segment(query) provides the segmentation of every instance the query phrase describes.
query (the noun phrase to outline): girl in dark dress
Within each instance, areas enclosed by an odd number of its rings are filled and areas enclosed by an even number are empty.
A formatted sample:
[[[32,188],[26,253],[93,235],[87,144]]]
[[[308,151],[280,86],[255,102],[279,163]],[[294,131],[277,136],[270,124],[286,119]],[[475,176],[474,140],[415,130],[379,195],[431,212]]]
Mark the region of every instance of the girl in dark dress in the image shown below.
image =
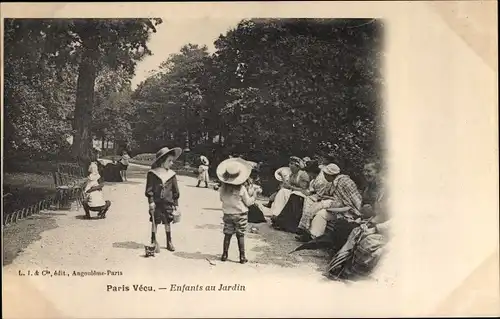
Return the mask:
[[[176,148],[170,149],[165,147],[156,152],[156,159],[152,166],[151,170],[148,171],[145,195],[148,199],[149,205],[150,222],[154,218],[155,222],[152,229],[151,240],[152,244],[158,246],[156,235],[156,226],[160,224],[164,224],[165,228],[167,244],[166,248],[170,251],[175,251],[171,235],[171,223],[174,219],[173,215],[174,211],[178,206],[178,200],[180,196],[179,189],[175,172],[171,168],[174,161],[179,157],[182,152],[181,148]]]

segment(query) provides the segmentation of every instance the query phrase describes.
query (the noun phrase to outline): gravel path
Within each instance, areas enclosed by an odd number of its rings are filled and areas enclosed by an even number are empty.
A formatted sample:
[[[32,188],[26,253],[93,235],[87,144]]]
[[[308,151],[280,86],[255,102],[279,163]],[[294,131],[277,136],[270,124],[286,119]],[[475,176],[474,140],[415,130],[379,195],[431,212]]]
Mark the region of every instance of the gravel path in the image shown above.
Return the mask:
[[[161,226],[159,236],[162,252],[154,258],[144,258],[144,245],[149,241],[150,233],[146,200],[143,193],[145,185],[145,169],[133,164],[128,182],[107,185],[104,189],[105,197],[113,202],[106,220],[83,220],[83,209],[64,212],[55,218],[59,227],[41,233],[41,239],[30,244],[11,264],[4,267],[4,296],[12,298],[11,305],[20,304],[19,295],[32,298],[32,305],[19,309],[3,309],[6,317],[35,317],[154,317],[206,316],[210,314],[227,317],[236,316],[331,316],[336,306],[331,303],[321,303],[316,307],[304,307],[304,295],[311,300],[336,300],[336,305],[353,293],[360,297],[358,289],[347,289],[344,284],[328,281],[320,275],[327,260],[322,252],[302,252],[296,256],[287,253],[297,245],[292,235],[272,230],[267,224],[258,224],[258,234],[248,234],[246,239],[248,264],[239,265],[236,239],[231,244],[229,261],[223,263],[218,260],[222,247],[222,225],[220,203],[215,190],[194,187],[196,180],[190,177],[178,176],[181,193],[180,206],[183,221],[172,226],[173,239],[177,250],[173,253],[165,250],[165,236]],[[218,290],[221,284],[245,286],[245,291],[170,291],[172,285],[214,285]],[[100,271],[106,274],[101,276],[74,276],[73,271],[80,272]],[[132,284],[151,286],[154,292],[135,292]],[[362,314],[354,303],[342,314]],[[39,276],[20,276],[18,271],[28,272],[40,271]],[[222,313],[220,302],[222,297],[229,302]],[[112,291],[124,286],[129,287],[130,291]],[[41,276],[43,270],[51,271],[51,275]],[[66,273],[62,276],[55,276],[58,270]],[[116,287],[108,292],[108,285]],[[363,294],[371,291],[364,289]],[[378,300],[372,297],[374,304]]]

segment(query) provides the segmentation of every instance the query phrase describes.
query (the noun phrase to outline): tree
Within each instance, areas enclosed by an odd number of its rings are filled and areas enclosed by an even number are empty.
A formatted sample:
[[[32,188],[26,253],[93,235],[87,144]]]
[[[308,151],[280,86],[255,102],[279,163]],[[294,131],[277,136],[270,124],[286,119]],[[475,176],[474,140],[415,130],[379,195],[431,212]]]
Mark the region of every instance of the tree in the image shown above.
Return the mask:
[[[30,20],[23,25],[32,32],[38,32],[44,37],[44,54],[61,68],[69,63],[76,65],[78,69],[77,73],[76,96],[74,114],[72,126],[75,134],[72,153],[78,159],[82,161],[88,160],[91,146],[91,136],[90,132],[94,99],[94,88],[97,75],[101,68],[106,65],[112,69],[122,68],[132,75],[137,62],[151,53],[146,44],[151,32],[156,32],[156,26],[162,23],[161,19],[44,19],[42,20]]]
[[[383,83],[380,72],[381,48],[381,23],[366,19],[245,19],[214,42],[216,51],[209,56],[192,45],[188,45],[168,59],[156,74],[144,81],[133,94],[137,109],[138,124],[134,134],[142,137],[143,146],[153,140],[159,143],[183,143],[187,130],[191,147],[206,152],[210,149],[219,152],[216,161],[230,153],[239,153],[251,159],[266,161],[274,165],[284,165],[289,155],[328,157],[350,175],[359,176],[364,161],[379,154],[382,123],[379,119],[381,104],[379,97]]]
[[[190,148],[194,145],[209,139],[206,135],[207,115],[207,107],[208,103],[205,97],[209,88],[204,76],[208,73],[210,62],[209,55],[206,47],[188,44],[182,47],[178,54],[173,54],[161,64],[159,72],[141,83],[134,94],[134,102],[137,106],[137,116],[140,120],[136,123],[135,130],[136,139],[148,143],[144,140],[156,141],[150,146],[156,148],[168,141]]]
[[[118,70],[113,70],[106,66],[100,73],[96,80],[94,108],[92,115],[92,135],[101,140],[103,150],[105,146],[105,141],[113,141],[115,146],[119,144],[133,144],[131,123],[133,120],[134,109],[131,100],[132,91],[130,85],[131,75],[120,67]]]
[[[66,144],[65,137],[71,133],[71,125],[67,119],[73,112],[75,100],[76,76],[76,68],[70,63],[58,66],[46,50],[47,34],[36,28],[39,24],[27,19],[5,19],[4,45],[4,73],[5,149],[6,159],[14,157],[35,157],[56,155],[65,156],[60,151],[65,149]]]

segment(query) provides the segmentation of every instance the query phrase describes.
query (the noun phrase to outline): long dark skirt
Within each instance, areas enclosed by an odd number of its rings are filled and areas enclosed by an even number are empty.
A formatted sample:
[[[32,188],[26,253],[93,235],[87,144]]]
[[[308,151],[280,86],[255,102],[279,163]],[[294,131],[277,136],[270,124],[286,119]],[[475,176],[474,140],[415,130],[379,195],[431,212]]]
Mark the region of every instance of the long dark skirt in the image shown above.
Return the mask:
[[[280,230],[293,233],[297,233],[299,223],[302,216],[304,200],[304,198],[298,195],[292,194],[289,199],[287,203],[279,215],[272,219],[272,223],[274,228]]]
[[[123,180],[120,173],[121,168],[121,164],[107,163],[102,169],[102,176],[106,182],[123,182]]]
[[[249,207],[248,216],[248,222],[253,223],[262,223],[266,222],[266,220],[263,213],[258,207],[257,205],[253,205]]]
[[[341,249],[346,242],[350,234],[353,229],[359,226],[359,224],[355,222],[351,222],[344,219],[339,218],[332,222],[331,227],[323,236],[327,237],[330,242],[330,247],[334,253]]]

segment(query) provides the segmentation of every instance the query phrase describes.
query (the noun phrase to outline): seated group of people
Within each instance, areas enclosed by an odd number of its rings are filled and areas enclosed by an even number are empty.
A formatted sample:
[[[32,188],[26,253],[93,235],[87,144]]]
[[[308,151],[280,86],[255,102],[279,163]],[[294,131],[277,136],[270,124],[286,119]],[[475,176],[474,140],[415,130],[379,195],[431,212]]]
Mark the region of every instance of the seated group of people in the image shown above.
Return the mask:
[[[297,234],[296,240],[306,243],[297,249],[330,248],[334,253],[327,275],[344,279],[368,275],[379,260],[387,239],[387,228],[389,218],[385,204],[386,198],[380,162],[373,161],[365,164],[363,172],[367,185],[363,192],[359,191],[355,182],[347,175],[341,173],[341,169],[334,163],[322,165],[311,159],[291,156],[288,168],[277,169],[275,176],[282,183],[280,189],[272,196],[268,205],[256,204],[265,215],[271,216],[272,225],[276,229]]]

